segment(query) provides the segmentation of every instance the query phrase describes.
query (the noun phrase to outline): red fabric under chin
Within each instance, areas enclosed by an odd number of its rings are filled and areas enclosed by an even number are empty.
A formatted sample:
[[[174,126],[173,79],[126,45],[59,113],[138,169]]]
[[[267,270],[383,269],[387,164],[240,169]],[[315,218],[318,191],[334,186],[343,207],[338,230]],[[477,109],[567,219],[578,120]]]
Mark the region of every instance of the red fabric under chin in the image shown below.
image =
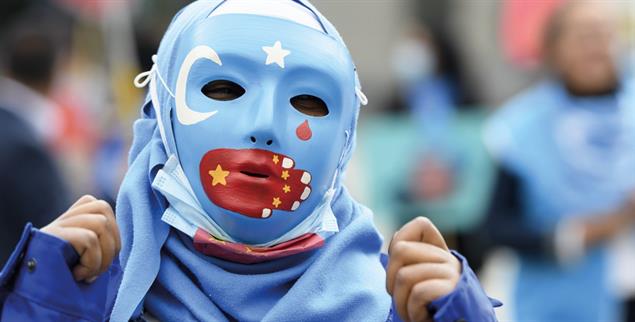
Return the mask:
[[[254,264],[292,255],[322,247],[324,243],[324,239],[316,233],[307,233],[296,238],[271,247],[253,247],[239,243],[235,243],[219,240],[214,237],[205,231],[199,228],[196,232],[193,240],[195,249],[206,255],[220,258],[226,260],[246,264]]]

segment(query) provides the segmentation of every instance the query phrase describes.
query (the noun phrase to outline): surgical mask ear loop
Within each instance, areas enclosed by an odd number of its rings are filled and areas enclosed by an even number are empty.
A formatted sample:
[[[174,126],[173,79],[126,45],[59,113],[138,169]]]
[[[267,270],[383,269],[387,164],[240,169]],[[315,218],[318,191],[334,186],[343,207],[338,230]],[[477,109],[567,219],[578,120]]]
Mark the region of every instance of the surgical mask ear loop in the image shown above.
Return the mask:
[[[170,155],[171,153],[167,140],[164,126],[162,121],[161,106],[158,98],[158,94],[156,86],[156,78],[158,77],[163,86],[170,96],[175,97],[160,74],[157,62],[157,55],[153,55],[152,58],[153,64],[150,70],[140,73],[134,78],[133,83],[137,88],[142,88],[149,85],[149,91],[153,107],[156,117],[162,141],[167,154]]]
[[[355,88],[355,92],[357,99],[358,97],[359,102],[362,106],[366,106],[368,104],[368,100],[367,96],[363,93],[361,85],[361,82],[358,75],[356,67],[354,67]]]
[[[343,160],[346,153],[349,149],[350,142],[349,141],[350,137],[350,133],[347,129],[345,132],[345,141],[346,143],[343,149],[338,162],[329,190],[330,191],[334,190],[338,175],[343,164]]]

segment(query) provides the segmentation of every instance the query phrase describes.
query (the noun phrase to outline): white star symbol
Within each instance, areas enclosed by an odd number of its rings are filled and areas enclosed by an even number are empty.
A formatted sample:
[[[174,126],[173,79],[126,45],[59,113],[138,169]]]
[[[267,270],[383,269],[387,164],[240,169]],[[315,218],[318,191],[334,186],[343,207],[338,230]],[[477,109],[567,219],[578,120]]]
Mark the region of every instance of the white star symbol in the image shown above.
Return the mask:
[[[275,63],[282,68],[284,68],[284,58],[291,52],[282,48],[280,41],[276,41],[273,46],[262,46],[263,51],[267,53],[267,57],[266,60],[265,65],[269,65]]]

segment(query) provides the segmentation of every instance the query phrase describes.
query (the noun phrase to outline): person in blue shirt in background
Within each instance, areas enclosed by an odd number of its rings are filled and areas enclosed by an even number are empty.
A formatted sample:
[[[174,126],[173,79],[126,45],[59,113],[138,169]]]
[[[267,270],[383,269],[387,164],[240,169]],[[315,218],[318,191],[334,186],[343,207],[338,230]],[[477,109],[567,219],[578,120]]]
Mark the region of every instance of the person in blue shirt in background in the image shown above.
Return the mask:
[[[618,302],[608,285],[607,243],[617,235],[633,228],[635,221],[635,85],[628,69],[622,65],[617,30],[617,16],[604,2],[570,1],[562,6],[552,18],[545,37],[545,58],[551,73],[550,77],[515,97],[493,116],[486,129],[486,144],[499,163],[498,178],[486,226],[492,241],[516,249],[520,258],[520,267],[514,292],[516,320],[533,321],[620,321]]]
[[[18,246],[0,275],[1,320],[126,321],[132,320],[199,321],[496,321],[493,307],[501,304],[487,297],[463,256],[449,250],[437,229],[425,217],[412,220],[393,236],[388,257],[380,255],[381,238],[373,225],[371,212],[351,198],[341,180],[353,150],[359,106],[366,103],[351,57],[336,29],[309,2],[284,0],[257,1],[231,0],[227,1],[196,1],[179,12],[166,32],[151,70],[134,79],[137,86],[149,85],[149,93],[136,126],[128,170],[117,201],[116,218],[107,203],[85,195],[64,214],[41,230],[27,226]]]

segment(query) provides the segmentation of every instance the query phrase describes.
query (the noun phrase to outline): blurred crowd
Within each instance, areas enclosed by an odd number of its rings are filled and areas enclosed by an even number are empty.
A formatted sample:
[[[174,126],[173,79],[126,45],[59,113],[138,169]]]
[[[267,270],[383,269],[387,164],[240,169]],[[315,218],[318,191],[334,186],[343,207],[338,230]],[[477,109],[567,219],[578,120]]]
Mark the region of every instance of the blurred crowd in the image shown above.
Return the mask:
[[[532,0],[450,1],[421,0],[341,1],[314,1],[343,30],[372,103],[362,111],[357,150],[346,179],[354,196],[374,211],[376,223],[388,241],[396,229],[416,216],[430,217],[452,247],[464,254],[479,273],[489,294],[506,303],[500,320],[525,321],[635,321],[635,52],[635,1]],[[179,0],[97,1],[66,0],[32,1],[9,0],[0,3],[0,261],[5,262],[27,220],[39,228],[63,212],[70,202],[87,192],[114,203],[124,173],[132,129],[144,92],[131,84],[135,75],[149,69],[160,38],[175,12],[189,1]],[[356,28],[372,28],[368,15],[379,12],[390,25],[390,32],[360,38]],[[384,78],[373,77],[375,65],[387,66]],[[408,13],[407,20],[382,7]],[[379,48],[374,52],[356,48]]]

